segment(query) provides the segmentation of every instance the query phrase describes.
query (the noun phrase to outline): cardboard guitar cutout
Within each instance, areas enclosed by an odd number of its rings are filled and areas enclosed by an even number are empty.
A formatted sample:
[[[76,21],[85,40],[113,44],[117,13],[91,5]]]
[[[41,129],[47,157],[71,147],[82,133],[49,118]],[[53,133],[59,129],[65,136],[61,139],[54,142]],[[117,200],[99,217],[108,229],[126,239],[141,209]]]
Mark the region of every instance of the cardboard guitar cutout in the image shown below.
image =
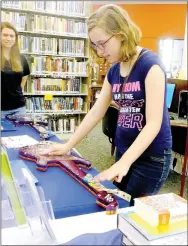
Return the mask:
[[[51,137],[55,135],[56,134],[51,131],[49,131],[46,127],[48,126],[47,117],[45,116],[38,116],[30,114],[25,115],[21,115],[11,114],[6,116],[6,119],[12,122],[16,126],[20,126],[25,125],[29,126],[37,132],[39,133],[41,138],[47,140]]]
[[[32,161],[36,163],[36,169],[43,172],[47,171],[48,167],[58,167],[64,171],[73,178],[81,185],[97,198],[96,203],[102,207],[106,209],[106,214],[115,214],[118,208],[118,203],[114,195],[103,189],[104,186],[99,183],[95,181],[91,174],[88,174],[81,169],[84,168],[88,170],[91,168],[91,163],[88,161],[80,157],[71,155],[57,156],[53,156],[41,155],[40,153],[45,150],[45,151],[51,148],[51,142],[40,143],[35,145],[23,147],[19,150],[19,154],[21,158]]]

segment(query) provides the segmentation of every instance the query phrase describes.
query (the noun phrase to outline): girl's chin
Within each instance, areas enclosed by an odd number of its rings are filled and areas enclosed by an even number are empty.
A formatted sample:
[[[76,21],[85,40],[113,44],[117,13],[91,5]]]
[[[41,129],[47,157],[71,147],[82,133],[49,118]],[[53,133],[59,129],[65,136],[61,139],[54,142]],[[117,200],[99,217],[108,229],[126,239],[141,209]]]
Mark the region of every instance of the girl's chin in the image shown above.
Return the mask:
[[[14,45],[10,44],[9,44],[2,45],[6,48],[10,48]]]
[[[118,59],[112,58],[114,57],[109,57],[107,60],[108,62],[112,64],[118,62]]]

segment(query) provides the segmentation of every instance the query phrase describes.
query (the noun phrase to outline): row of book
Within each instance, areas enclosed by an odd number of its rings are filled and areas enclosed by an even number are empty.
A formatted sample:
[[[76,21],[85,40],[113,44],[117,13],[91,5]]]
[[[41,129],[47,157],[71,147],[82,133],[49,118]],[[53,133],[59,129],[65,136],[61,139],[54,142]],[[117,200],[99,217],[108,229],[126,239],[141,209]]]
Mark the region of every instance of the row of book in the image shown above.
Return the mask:
[[[59,111],[60,113],[66,111],[72,112],[77,111],[82,111],[83,109],[84,104],[83,99],[82,97],[54,97],[52,100],[48,101],[43,98],[45,97],[26,97],[26,108],[27,112],[31,111],[38,112],[50,112],[54,113],[51,111],[57,112]]]
[[[44,57],[38,56],[40,57],[32,56],[29,60],[31,73],[47,73],[51,72],[64,73],[72,73],[83,74],[87,74],[87,62],[83,61],[78,61],[75,59],[71,59],[65,58],[63,59],[55,57]]]
[[[78,34],[82,36],[86,36],[87,34],[87,26],[85,22],[80,20],[71,19],[63,18],[48,16],[36,15],[32,15],[31,22],[31,29],[29,30],[36,32],[38,31],[45,32],[62,34],[67,33]]]
[[[46,33],[64,35],[69,34],[81,36],[86,37],[87,35],[87,26],[85,22],[80,20],[72,19],[63,18],[50,16],[36,15],[33,14],[29,15],[24,13],[19,13],[7,11],[2,11],[2,20],[5,21],[10,22],[15,26],[18,31],[24,31],[35,32]]]
[[[27,19],[26,14],[22,13],[17,13],[6,11],[1,11],[1,20],[5,22],[10,22],[17,30],[18,31],[26,31],[28,28],[27,22],[28,23]]]
[[[84,48],[85,44],[84,40],[63,39],[50,38],[38,37],[34,37],[22,35],[19,35],[18,40],[19,47],[22,52],[27,52],[39,54],[48,54],[57,55],[55,54],[66,56],[84,56]]]
[[[63,39],[59,39],[58,42],[58,54],[61,55],[67,55],[65,54],[72,55],[79,55],[84,56],[84,50],[85,44],[84,40],[77,40]]]
[[[3,1],[2,7],[3,6],[4,7],[22,9],[26,10],[41,11],[46,11],[44,12],[59,14],[77,16],[83,16],[83,17],[88,15],[90,9],[90,5],[89,2],[83,1]]]
[[[81,78],[64,79],[60,79],[42,78],[31,78],[30,83],[32,83],[32,89],[33,93],[43,92],[47,91],[45,92],[67,92],[72,93],[70,92],[80,93],[81,89]],[[27,91],[27,84],[26,87],[24,91]]]
[[[56,133],[61,133],[59,134],[66,133],[74,133],[75,131],[76,124],[77,120],[76,117],[68,117],[63,116],[59,117],[52,117],[48,118],[48,126],[49,130],[54,131]]]

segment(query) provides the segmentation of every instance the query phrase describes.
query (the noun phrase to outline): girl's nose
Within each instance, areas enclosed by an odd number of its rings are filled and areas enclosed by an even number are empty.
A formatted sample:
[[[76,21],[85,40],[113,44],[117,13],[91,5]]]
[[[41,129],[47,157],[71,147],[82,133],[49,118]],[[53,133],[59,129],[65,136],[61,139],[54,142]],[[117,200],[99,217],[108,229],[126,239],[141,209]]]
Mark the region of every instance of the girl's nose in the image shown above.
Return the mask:
[[[97,49],[97,53],[99,57],[102,57],[104,53],[104,50],[102,50],[98,48]]]

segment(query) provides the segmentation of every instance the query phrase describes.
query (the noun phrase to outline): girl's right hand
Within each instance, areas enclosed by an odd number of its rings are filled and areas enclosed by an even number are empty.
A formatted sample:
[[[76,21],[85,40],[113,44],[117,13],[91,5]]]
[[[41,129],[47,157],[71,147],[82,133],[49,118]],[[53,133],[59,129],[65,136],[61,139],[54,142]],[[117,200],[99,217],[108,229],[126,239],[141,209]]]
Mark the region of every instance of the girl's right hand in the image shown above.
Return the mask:
[[[68,153],[70,150],[67,145],[68,144],[55,144],[51,146],[50,149],[45,150],[40,152],[40,155],[64,155],[68,154]]]

